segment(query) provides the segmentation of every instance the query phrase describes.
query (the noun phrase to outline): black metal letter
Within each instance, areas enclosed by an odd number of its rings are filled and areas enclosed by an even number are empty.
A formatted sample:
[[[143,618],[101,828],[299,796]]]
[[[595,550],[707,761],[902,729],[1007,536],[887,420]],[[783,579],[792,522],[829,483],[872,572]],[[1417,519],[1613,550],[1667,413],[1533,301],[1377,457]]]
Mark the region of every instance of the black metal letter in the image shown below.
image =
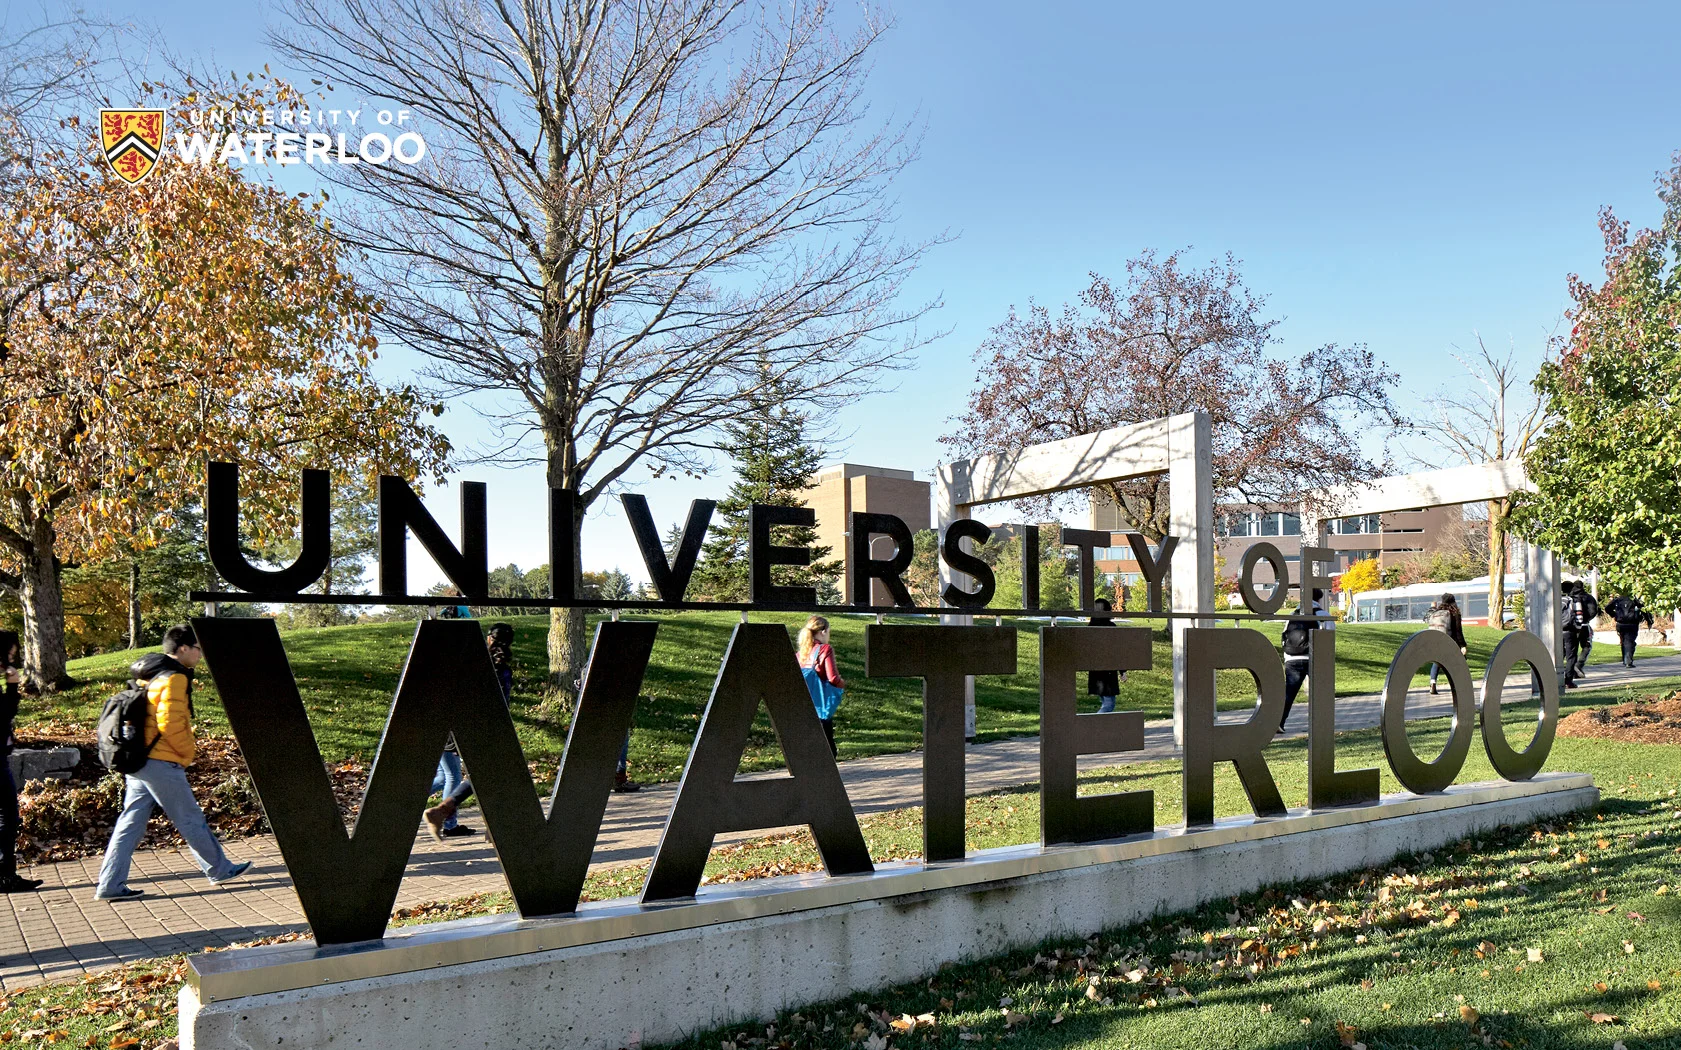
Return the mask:
[[[713,841],[718,834],[808,824],[826,869],[831,876],[874,871],[864,839],[805,685],[785,626],[778,624],[739,624],[735,628],[640,899],[646,902],[692,897],[698,889]],[[760,701],[765,703],[791,775],[738,781],[736,775]]]
[[[716,501],[701,499],[693,500],[678,549],[668,563],[661,538],[651,516],[646,500],[642,495],[624,494],[621,499],[651,581],[663,602],[676,603],[682,600],[693,573]]]
[[[346,943],[381,937],[399,887],[442,748],[451,730],[466,760],[512,894],[524,917],[575,911],[613,781],[619,745],[628,729],[657,626],[650,622],[601,623],[547,819],[542,810],[477,624],[467,621],[420,622],[352,833],[347,835],[273,620],[254,618],[205,618],[194,620],[232,728],[318,944]]]
[[[1428,629],[1412,635],[1398,651],[1386,676],[1380,734],[1392,772],[1406,789],[1417,794],[1442,792],[1453,783],[1468,757],[1477,709],[1472,676],[1464,657],[1445,633]],[[1413,676],[1424,664],[1434,662],[1447,672],[1453,699],[1454,714],[1449,740],[1438,757],[1430,762],[1421,761],[1413,752],[1407,739],[1405,705]]]
[[[953,583],[944,588],[942,596],[948,606],[984,608],[992,599],[996,591],[996,580],[991,566],[978,557],[963,550],[960,541],[966,537],[978,545],[987,543],[993,530],[975,519],[961,519],[949,525],[941,552],[945,563],[955,571],[966,573],[976,580],[977,588],[974,592],[964,591]]]
[[[1263,753],[1275,734],[1283,713],[1284,675],[1279,655],[1265,635],[1250,629],[1189,628],[1185,631],[1186,671],[1184,694],[1183,800],[1186,826],[1214,824],[1214,765],[1221,761],[1232,761],[1254,811],[1258,817],[1284,816],[1287,812]],[[1234,726],[1216,723],[1216,672],[1219,668],[1248,670],[1255,680],[1260,701],[1248,721]]]
[[[790,507],[754,504],[749,508],[749,564],[751,600],[756,603],[776,603],[802,605],[816,604],[816,587],[780,586],[772,584],[771,568],[775,565],[805,566],[811,564],[810,548],[774,546],[771,539],[771,526],[789,526],[810,527],[815,525],[815,513],[810,507]]]
[[[1147,582],[1148,610],[1152,612],[1163,612],[1163,583],[1177,544],[1177,537],[1170,536],[1162,538],[1155,558],[1151,557],[1147,537],[1136,533],[1126,533],[1127,539],[1142,573]]]
[[[1288,594],[1288,568],[1283,555],[1275,545],[1262,541],[1254,544],[1244,551],[1241,561],[1238,580],[1240,594],[1245,605],[1250,611],[1262,616],[1270,616],[1283,606]],[[1268,598],[1262,599],[1255,587],[1254,572],[1256,566],[1262,559],[1269,563],[1275,578],[1274,588]],[[1318,625],[1309,623],[1310,628]]]
[[[965,857],[965,738],[966,676],[1014,674],[1017,670],[1017,639],[1014,627],[871,625],[866,627],[866,674],[870,677],[920,677],[924,679],[923,696],[923,834],[925,859],[930,862],[961,860]]]
[[[914,541],[908,526],[899,518],[892,515],[860,512],[850,514],[850,547],[847,567],[852,605],[865,608],[873,604],[871,580],[881,579],[896,606],[911,607],[915,605],[902,579],[902,574],[914,558]],[[876,561],[872,556],[870,540],[874,535],[887,535],[896,545],[891,558]]]
[[[1078,755],[1143,749],[1145,720],[1143,711],[1079,714],[1076,708],[1078,670],[1148,670],[1151,666],[1151,631],[1147,628],[1045,626],[1040,629],[1041,718],[1041,828],[1043,845],[1086,842],[1151,832],[1154,828],[1154,791],[1144,790],[1078,797]]]
[[[1335,631],[1315,629],[1309,632],[1309,739],[1308,804],[1311,809],[1376,803],[1380,796],[1380,773],[1375,767],[1339,772],[1335,768]],[[1282,586],[1273,593],[1273,599],[1282,601],[1283,591]]]
[[[382,595],[407,595],[406,554],[407,534],[411,529],[448,579],[468,598],[488,598],[488,562],[486,488],[482,482],[460,482],[462,546],[458,551],[406,481],[398,477],[381,476],[378,483],[379,581]],[[551,579],[556,567],[551,562]]]
[[[1109,546],[1110,533],[1099,531],[1064,528],[1060,532],[1059,543],[1063,546],[1075,546],[1079,551],[1079,609],[1090,610],[1093,606],[1095,577],[1094,548]]]
[[[1023,608],[1035,610],[1040,607],[1040,563],[1041,555],[1039,529],[1037,525],[1022,526],[1022,553],[1021,580]]]
[[[577,541],[576,490],[550,488],[549,506],[550,597],[559,600],[572,600],[575,594],[577,565],[576,555]]]
[[[310,469],[303,470],[300,523],[301,545],[299,557],[285,569],[272,571],[253,568],[242,553],[239,537],[239,465],[214,461],[208,465],[205,530],[208,553],[215,570],[234,588],[251,593],[274,595],[295,594],[319,579],[329,565],[331,552],[330,472]]]
[[[1518,781],[1532,779],[1543,767],[1555,740],[1560,699],[1558,692],[1556,670],[1550,653],[1538,637],[1527,631],[1516,631],[1507,635],[1497,646],[1490,659],[1483,682],[1480,722],[1484,744],[1491,763],[1504,779]],[[1506,677],[1518,661],[1528,661],[1542,691],[1542,703],[1532,740],[1522,752],[1514,750],[1506,740],[1502,724],[1502,699]]]

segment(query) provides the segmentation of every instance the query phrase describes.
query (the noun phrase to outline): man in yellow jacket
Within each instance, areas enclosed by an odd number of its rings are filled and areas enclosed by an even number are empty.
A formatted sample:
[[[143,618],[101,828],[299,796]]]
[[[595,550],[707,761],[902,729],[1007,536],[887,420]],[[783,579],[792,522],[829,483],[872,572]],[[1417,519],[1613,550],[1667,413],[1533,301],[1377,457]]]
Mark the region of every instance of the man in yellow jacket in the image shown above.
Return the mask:
[[[103,861],[95,898],[113,901],[141,898],[143,891],[126,886],[132,858],[154,808],[161,808],[186,841],[201,869],[214,885],[224,883],[244,873],[252,864],[229,862],[194,797],[184,771],[197,754],[191,723],[193,670],[203,657],[194,632],[189,625],[178,625],[165,632],[161,654],[148,654],[130,667],[133,679],[147,684],[148,711],[144,737],[151,745],[145,766],[127,776],[123,809],[115,825]]]

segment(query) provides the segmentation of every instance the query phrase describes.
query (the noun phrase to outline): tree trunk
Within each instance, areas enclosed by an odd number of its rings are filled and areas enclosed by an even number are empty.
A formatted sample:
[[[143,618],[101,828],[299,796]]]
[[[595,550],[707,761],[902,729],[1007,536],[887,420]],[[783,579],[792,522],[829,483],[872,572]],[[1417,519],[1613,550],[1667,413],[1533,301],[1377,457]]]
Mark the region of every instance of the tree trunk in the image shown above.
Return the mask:
[[[23,642],[26,684],[41,692],[53,692],[74,683],[67,673],[67,656],[65,640],[65,621],[60,566],[54,552],[56,536],[49,518],[38,518],[30,532],[31,550],[24,555],[18,591],[24,619]]]
[[[578,608],[560,609],[551,609],[551,622],[547,641],[551,688],[566,696],[570,702],[576,700],[577,688],[588,660],[588,640],[586,634],[585,610]],[[585,516],[583,506],[574,508],[573,523],[573,594],[582,594],[582,576],[581,535]],[[551,565],[550,572],[558,571],[558,567]]]
[[[141,579],[140,567],[137,560],[131,559],[129,563],[128,596],[128,644],[130,649],[138,649],[141,645],[142,624],[140,591]]]
[[[1505,593],[1504,578],[1507,568],[1506,525],[1510,500],[1490,500],[1488,504],[1488,535],[1490,548],[1488,565],[1489,581],[1488,601],[1490,626],[1500,628],[1504,626]]]

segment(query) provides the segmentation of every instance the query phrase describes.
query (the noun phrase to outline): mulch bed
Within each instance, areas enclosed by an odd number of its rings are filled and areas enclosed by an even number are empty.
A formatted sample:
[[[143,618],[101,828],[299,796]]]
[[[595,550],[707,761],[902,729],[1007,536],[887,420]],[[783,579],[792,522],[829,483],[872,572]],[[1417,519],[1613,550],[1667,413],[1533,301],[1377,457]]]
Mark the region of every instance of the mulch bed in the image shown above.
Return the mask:
[[[15,730],[19,748],[77,747],[82,759],[67,781],[31,781],[21,786],[18,855],[26,863],[52,862],[102,854],[122,803],[122,778],[103,769],[93,745],[94,727],[72,722],[37,722]],[[188,780],[213,829],[225,840],[267,833],[269,829],[235,740],[224,736],[198,736],[196,761],[187,769]],[[327,766],[341,813],[354,816],[366,784],[367,767],[354,759]],[[161,812],[155,812],[141,846],[183,848],[185,843]]]
[[[1560,736],[1604,739],[1627,742],[1681,745],[1681,691],[1664,698],[1650,697],[1638,701],[1576,712],[1560,721],[1557,732]]]
[[[16,728],[15,734],[19,748],[77,747],[83,756],[68,781],[32,781],[20,786],[19,859],[27,863],[46,863],[102,854],[122,805],[123,778],[103,769],[93,745],[94,727],[72,722],[43,721]],[[225,840],[270,832],[238,747],[232,736],[198,735],[195,762],[186,770],[189,783],[212,828]],[[339,810],[348,828],[354,823],[366,786],[369,768],[358,756],[325,765]],[[161,812],[154,813],[140,848],[185,848],[185,843]],[[556,774],[553,759],[528,763],[544,797]]]

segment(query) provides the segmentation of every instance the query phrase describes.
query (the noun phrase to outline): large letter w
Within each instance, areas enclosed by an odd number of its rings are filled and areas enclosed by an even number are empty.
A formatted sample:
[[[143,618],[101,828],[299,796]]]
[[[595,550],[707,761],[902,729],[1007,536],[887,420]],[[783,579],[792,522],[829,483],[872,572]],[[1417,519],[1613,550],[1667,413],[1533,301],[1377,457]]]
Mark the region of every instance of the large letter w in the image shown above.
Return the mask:
[[[548,815],[544,814],[477,624],[471,621],[424,621],[418,626],[354,827],[348,835],[273,620],[202,618],[194,621],[233,730],[318,945],[353,942],[382,936],[406,866],[440,755],[450,731],[467,763],[514,900],[525,918],[575,911],[611,788],[618,751],[627,734],[657,629],[653,622],[605,622],[600,625]]]

